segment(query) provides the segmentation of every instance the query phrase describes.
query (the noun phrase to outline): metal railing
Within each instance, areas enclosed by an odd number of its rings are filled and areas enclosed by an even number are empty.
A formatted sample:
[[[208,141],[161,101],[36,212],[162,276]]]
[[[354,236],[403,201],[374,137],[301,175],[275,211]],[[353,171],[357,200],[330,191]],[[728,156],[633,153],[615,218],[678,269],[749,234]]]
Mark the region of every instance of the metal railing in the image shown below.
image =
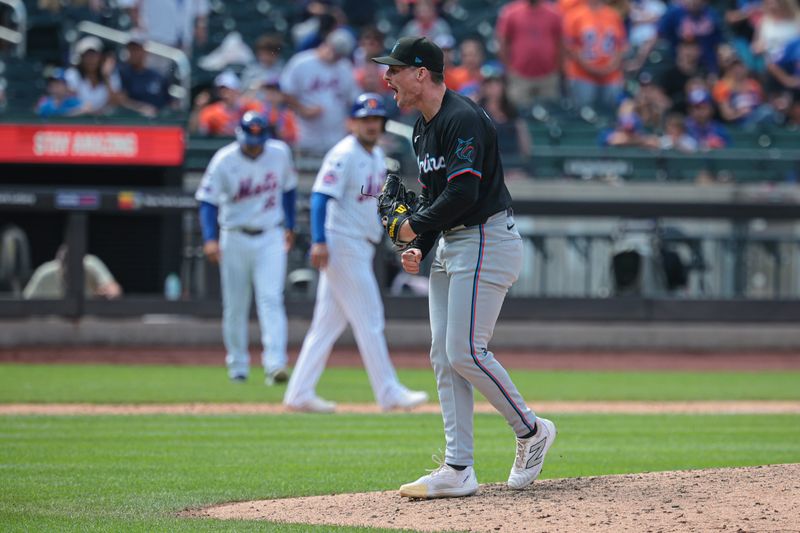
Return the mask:
[[[181,102],[181,109],[185,111],[189,109],[191,104],[191,65],[188,57],[182,50],[149,40],[144,45],[145,52],[170,60],[176,65],[176,76],[180,84],[178,87],[174,86],[170,88],[170,94]],[[89,21],[82,21],[76,27],[77,32],[93,35],[102,39],[123,45],[128,42],[129,32],[122,31]]]
[[[648,202],[548,200],[515,202],[515,215],[526,243],[537,256],[532,268],[523,267],[523,274],[503,307],[503,316],[511,319],[600,321],[787,322],[800,320],[800,253],[793,229],[800,220],[796,202]],[[131,217],[169,215],[184,211],[184,235],[181,255],[186,269],[196,272],[184,280],[183,288],[190,288],[183,298],[172,302],[159,294],[128,295],[117,302],[84,298],[82,261],[68,264],[69,290],[62,300],[0,299],[0,316],[13,317],[49,314],[77,317],[92,313],[107,316],[134,316],[153,313],[180,314],[190,316],[219,316],[220,304],[217,289],[197,291],[191,289],[219,278],[206,266],[200,250],[193,195],[182,191],[158,189],[123,192],[137,200],[123,209],[119,189],[100,189],[77,191],[93,198],[86,208],[75,207],[69,190],[0,188],[0,201],[4,212],[62,212],[65,217],[70,258],[79,257],[85,252],[93,213]],[[680,293],[640,285],[640,290],[625,292],[614,289],[608,266],[611,256],[610,220],[692,220],[698,224],[725,222],[726,231],[661,235],[662,241],[687,247],[696,287]],[[424,318],[428,308],[413,296],[393,296],[385,294],[388,319]],[[309,317],[313,308],[313,291],[288,289],[286,310],[291,316]],[[566,252],[588,263],[570,273],[559,263]],[[590,219],[591,231],[568,227],[577,219]],[[767,274],[755,291],[748,283],[759,270]],[[298,251],[290,264],[305,266],[303,249]],[[380,253],[386,266],[396,257],[387,248]],[[772,231],[760,221],[778,225],[779,232]],[[549,227],[541,223],[546,219],[559,219]],[[597,270],[590,272],[579,270],[592,264]],[[536,226],[526,226],[526,219],[535,220]],[[649,265],[656,277],[658,265]],[[557,278],[569,276],[568,284]],[[302,229],[297,239],[306,239]],[[727,278],[722,282],[718,279],[721,273]],[[649,260],[645,249],[642,261]],[[568,288],[558,291],[559,283]],[[380,286],[389,287],[384,278]]]
[[[15,44],[17,57],[21,58],[25,57],[27,48],[27,12],[24,3],[20,0],[0,0],[0,5],[4,5],[9,6],[12,10],[15,21],[17,25],[17,30],[0,25],[0,39]]]

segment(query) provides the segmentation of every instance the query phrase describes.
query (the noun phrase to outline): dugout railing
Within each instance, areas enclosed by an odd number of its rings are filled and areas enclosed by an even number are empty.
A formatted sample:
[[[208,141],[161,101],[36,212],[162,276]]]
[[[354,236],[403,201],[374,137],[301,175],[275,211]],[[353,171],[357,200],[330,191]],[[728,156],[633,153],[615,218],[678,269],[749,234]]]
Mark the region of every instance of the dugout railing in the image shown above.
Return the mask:
[[[534,257],[503,307],[502,317],[518,320],[629,321],[793,322],[800,319],[800,237],[794,237],[798,211],[795,201],[672,202],[634,201],[516,200],[514,212],[522,227],[526,245]],[[206,283],[213,285],[216,274],[213,270],[202,270],[202,276],[185,275],[183,298],[168,301],[163,294],[127,295],[120,300],[108,301],[84,298],[83,254],[87,251],[87,234],[94,213],[131,217],[146,215],[183,213],[184,229],[183,259],[193,270],[203,263],[196,223],[196,204],[191,194],[182,191],[113,189],[0,188],[0,207],[7,212],[64,212],[66,222],[65,233],[69,250],[67,295],[61,300],[29,300],[0,294],[0,318],[52,315],[76,318],[84,316],[127,317],[154,314],[217,317],[221,312],[218,290],[206,290]],[[679,244],[689,250],[688,276],[724,269],[711,257],[703,257],[702,242],[726,250],[728,279],[725,291],[670,290],[664,282],[663,265],[655,264],[656,276],[649,281],[645,279],[651,252],[661,245]],[[609,279],[620,274],[613,271],[615,232],[601,230],[620,223],[645,235],[645,247],[641,252],[640,274],[626,287]],[[548,290],[557,282],[542,276],[531,282],[530,271],[564,273],[565,265],[548,263],[558,242],[586,261],[585,270],[560,283],[569,290]],[[423,319],[428,313],[423,296],[394,296],[385,293],[387,319]],[[290,316],[310,318],[313,308],[313,290],[287,292],[287,311]],[[694,221],[704,228],[704,220],[723,224],[728,230],[714,234],[660,231],[671,226],[664,221]],[[753,291],[749,280],[771,268],[774,275],[759,286],[770,290]],[[773,267],[754,265],[753,250],[762,250]],[[587,223],[572,230],[556,229],[580,219]],[[609,253],[593,257],[589,249],[604,245]],[[392,251],[386,247],[379,256],[381,261],[392,261]],[[591,288],[603,275],[607,278],[598,291]],[[295,255],[294,266],[300,268],[305,257]],[[389,287],[388,281],[378,268],[383,287]],[[753,231],[772,225],[777,231]],[[788,264],[788,268],[778,273],[778,267]],[[653,245],[653,236],[658,237],[658,245]]]

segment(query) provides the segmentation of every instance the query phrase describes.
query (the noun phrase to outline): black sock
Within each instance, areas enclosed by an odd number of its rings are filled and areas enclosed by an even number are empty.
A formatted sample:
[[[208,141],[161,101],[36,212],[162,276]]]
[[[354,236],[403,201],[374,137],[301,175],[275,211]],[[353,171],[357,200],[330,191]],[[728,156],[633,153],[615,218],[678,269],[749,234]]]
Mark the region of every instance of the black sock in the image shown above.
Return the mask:
[[[455,470],[460,471],[462,471],[466,469],[468,467],[466,466],[455,465],[447,463],[447,465]]]
[[[532,437],[537,433],[538,425],[539,424],[535,424],[533,430],[523,436],[517,437],[521,439],[526,439]]]

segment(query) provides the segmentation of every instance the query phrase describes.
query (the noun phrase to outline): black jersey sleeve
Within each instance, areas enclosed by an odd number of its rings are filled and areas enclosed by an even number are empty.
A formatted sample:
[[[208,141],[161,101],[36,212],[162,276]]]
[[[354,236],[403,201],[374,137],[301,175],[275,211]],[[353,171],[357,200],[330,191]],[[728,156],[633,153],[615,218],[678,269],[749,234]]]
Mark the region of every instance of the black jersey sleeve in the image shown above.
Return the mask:
[[[442,136],[443,156],[445,161],[446,177],[445,187],[429,208],[417,212],[410,220],[411,227],[417,234],[433,230],[445,230],[454,226],[456,221],[478,201],[480,189],[481,170],[483,163],[483,127],[475,111],[470,108],[460,112],[454,113],[444,125],[444,131]]]
[[[446,165],[446,177],[448,184],[463,177],[475,176],[480,180],[482,176],[483,160],[486,151],[484,129],[476,110],[472,109],[467,109],[453,115],[446,126],[446,132],[444,136],[443,148]]]
[[[465,175],[459,179],[449,182],[442,193],[434,201],[430,206],[415,213],[409,221],[412,230],[418,234],[434,231],[440,231],[450,229],[458,218],[473,206],[478,199],[480,181],[473,175]]]

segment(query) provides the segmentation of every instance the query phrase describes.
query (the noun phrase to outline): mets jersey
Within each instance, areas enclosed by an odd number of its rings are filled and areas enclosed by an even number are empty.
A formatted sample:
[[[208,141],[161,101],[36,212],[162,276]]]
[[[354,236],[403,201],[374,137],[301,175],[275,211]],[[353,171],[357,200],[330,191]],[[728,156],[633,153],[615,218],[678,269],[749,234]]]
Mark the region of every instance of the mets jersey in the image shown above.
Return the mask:
[[[195,196],[197,200],[216,205],[219,209],[218,223],[222,229],[242,228],[259,229],[268,229],[281,225],[284,219],[282,204],[282,193],[297,188],[297,177],[290,149],[283,141],[271,139],[265,143],[264,151],[259,157],[252,159],[244,155],[238,143],[234,142],[222,148],[213,156]]]
[[[325,223],[325,232],[332,232],[377,243],[381,239],[383,231],[377,212],[377,199],[386,177],[386,169],[383,150],[376,145],[370,154],[353,135],[348,135],[328,152],[318,173],[312,191],[327,195],[337,200],[328,204]]]
[[[319,59],[314,49],[298,53],[290,59],[282,75],[280,82],[282,91],[295,96],[304,106],[320,106],[323,110],[321,115],[311,120],[298,116],[299,133],[298,148],[323,153],[336,144],[347,132],[345,127],[351,103],[358,94],[359,89],[355,81],[352,62],[344,58],[332,64]]]

